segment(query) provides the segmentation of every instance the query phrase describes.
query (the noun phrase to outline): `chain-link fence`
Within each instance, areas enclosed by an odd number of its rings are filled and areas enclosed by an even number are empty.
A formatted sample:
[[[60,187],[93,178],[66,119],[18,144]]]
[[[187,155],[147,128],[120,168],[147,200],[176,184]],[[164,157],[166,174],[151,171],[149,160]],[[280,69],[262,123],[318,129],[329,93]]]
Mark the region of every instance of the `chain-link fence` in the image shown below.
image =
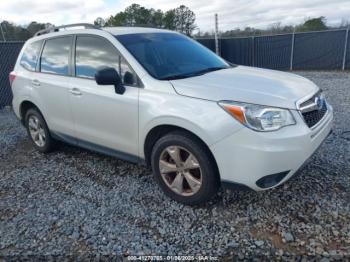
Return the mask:
[[[219,39],[219,45],[220,55],[225,59],[236,64],[283,70],[343,70],[350,69],[350,41],[349,30],[339,30],[288,34],[269,36],[243,37],[237,38],[223,38]],[[12,70],[19,52],[24,42],[0,42],[0,108],[11,104],[12,94],[8,79],[8,75]],[[215,39],[196,39],[202,44],[215,52]]]
[[[334,30],[315,32],[309,32],[285,34],[269,36],[259,36],[232,38],[220,38],[219,45],[220,55],[226,60],[236,64],[283,70],[341,70],[350,69],[350,42],[349,29],[342,29],[338,30]],[[215,52],[215,42],[213,38],[197,39],[200,43]]]

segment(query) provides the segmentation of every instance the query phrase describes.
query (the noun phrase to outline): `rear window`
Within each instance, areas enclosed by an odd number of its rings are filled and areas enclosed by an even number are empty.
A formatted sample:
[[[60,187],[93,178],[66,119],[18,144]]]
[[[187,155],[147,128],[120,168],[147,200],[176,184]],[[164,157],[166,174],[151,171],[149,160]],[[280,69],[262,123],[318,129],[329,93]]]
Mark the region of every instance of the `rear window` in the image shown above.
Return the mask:
[[[44,41],[40,40],[27,45],[24,51],[20,61],[20,65],[24,67],[26,69],[31,71],[35,71],[42,44],[42,42]]]
[[[46,40],[41,58],[41,65],[40,63],[41,72],[50,73],[61,75],[69,75],[69,59],[72,40],[71,36],[66,37],[62,37]]]

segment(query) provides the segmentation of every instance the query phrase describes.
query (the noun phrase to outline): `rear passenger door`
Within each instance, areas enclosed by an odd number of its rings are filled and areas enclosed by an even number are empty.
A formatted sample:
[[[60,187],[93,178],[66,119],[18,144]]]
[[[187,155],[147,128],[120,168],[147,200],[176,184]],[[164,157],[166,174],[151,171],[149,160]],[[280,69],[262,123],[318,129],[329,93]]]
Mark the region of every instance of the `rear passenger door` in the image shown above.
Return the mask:
[[[70,84],[71,92],[70,97],[75,124],[76,132],[80,145],[86,147],[102,151],[113,149],[109,153],[125,157],[129,155],[138,156],[138,96],[139,92],[137,76],[119,53],[115,46],[108,40],[102,37],[89,35],[77,35],[75,46],[75,77],[72,78]],[[113,67],[120,73],[122,80],[127,71],[129,80],[131,74],[133,81],[124,85],[126,89],[124,95],[116,94],[114,86],[108,86],[97,85],[94,78],[96,70],[102,67]]]
[[[64,36],[60,37],[50,38],[45,40],[38,69],[39,73],[34,73],[32,81],[33,88],[37,88],[40,99],[45,111],[48,124],[51,131],[58,135],[67,135],[73,137],[75,136],[75,132],[69,98],[69,79],[71,72],[70,62],[71,60],[71,51],[73,36]]]

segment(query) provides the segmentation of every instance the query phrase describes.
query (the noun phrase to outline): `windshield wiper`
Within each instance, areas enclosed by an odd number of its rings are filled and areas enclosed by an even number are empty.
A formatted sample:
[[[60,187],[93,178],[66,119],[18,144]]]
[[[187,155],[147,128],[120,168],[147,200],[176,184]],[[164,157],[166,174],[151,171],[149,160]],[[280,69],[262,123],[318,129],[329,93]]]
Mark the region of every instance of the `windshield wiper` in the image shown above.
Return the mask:
[[[230,67],[209,67],[211,68],[207,68],[196,72],[195,75],[201,75],[214,71],[216,71],[229,68]]]
[[[166,77],[159,79],[162,80],[171,80],[182,79],[186,78],[191,77],[202,75],[213,71],[217,71],[222,69],[226,69],[230,67],[211,67],[209,68],[208,68],[194,72],[184,74],[180,74]]]

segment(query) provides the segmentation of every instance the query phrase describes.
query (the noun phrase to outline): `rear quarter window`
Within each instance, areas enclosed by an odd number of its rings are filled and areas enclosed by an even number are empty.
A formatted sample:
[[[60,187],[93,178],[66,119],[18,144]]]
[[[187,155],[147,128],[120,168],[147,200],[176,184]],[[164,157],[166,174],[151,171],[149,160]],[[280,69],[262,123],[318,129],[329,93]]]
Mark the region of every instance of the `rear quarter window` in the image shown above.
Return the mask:
[[[20,65],[26,69],[30,71],[35,71],[38,60],[40,53],[41,48],[43,41],[41,40],[29,44],[26,46],[20,61]]]

